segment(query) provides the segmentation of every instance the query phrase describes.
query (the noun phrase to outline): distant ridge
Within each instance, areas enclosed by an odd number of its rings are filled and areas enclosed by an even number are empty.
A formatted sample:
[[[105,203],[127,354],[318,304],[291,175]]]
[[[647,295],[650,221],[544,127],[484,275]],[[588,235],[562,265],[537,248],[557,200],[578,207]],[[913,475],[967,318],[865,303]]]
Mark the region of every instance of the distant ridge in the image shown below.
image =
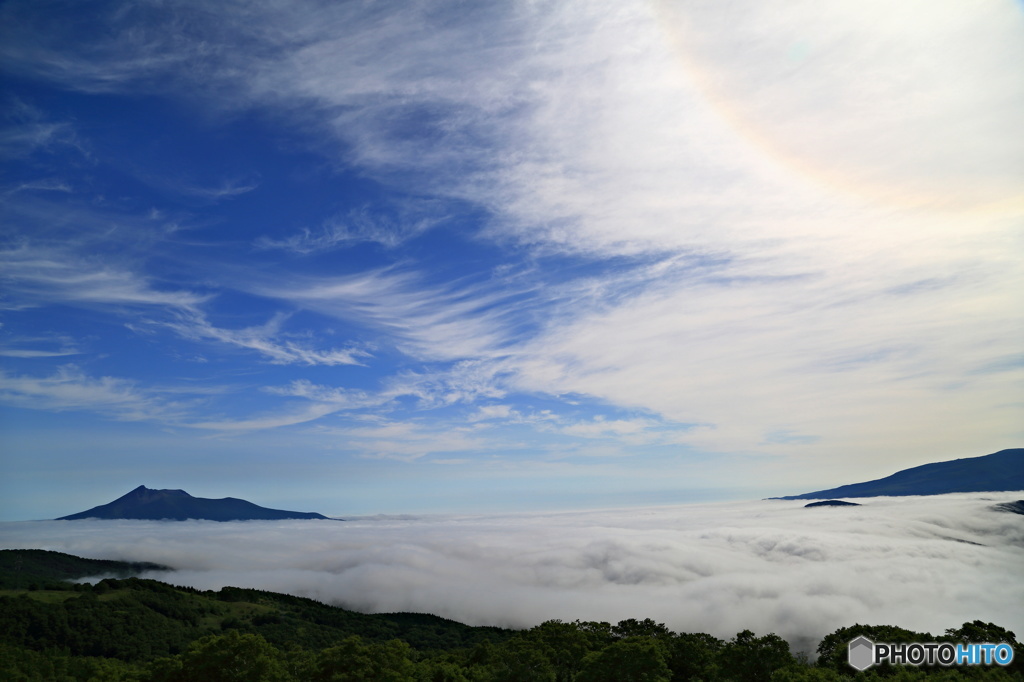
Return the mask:
[[[107,504],[101,505],[79,513],[61,517],[56,520],[112,519],[169,520],[186,520],[191,519],[221,521],[252,520],[316,519],[329,519],[321,514],[309,512],[297,512],[265,508],[245,500],[229,497],[220,499],[196,498],[182,490],[162,489],[150,489],[140,486],[125,495]]]
[[[1003,450],[989,455],[928,464],[900,471],[888,477],[871,481],[841,486],[837,488],[771,499],[793,500],[888,496],[933,495],[962,492],[991,492],[1024,490],[1024,448]]]

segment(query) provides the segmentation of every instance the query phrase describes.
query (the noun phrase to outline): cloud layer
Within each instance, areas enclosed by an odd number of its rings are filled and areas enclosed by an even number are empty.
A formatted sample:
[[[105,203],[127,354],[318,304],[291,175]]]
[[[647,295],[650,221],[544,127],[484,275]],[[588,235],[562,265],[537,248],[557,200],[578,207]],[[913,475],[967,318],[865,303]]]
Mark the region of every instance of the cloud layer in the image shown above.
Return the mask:
[[[0,524],[0,544],[5,547],[44,548],[96,558],[155,561],[179,569],[149,577],[210,590],[232,585],[292,593],[367,612],[425,611],[471,624],[528,627],[550,618],[618,621],[628,617],[653,618],[678,631],[704,631],[726,638],[745,628],[782,634],[797,646],[812,650],[822,635],[854,623],[886,623],[935,633],[973,619],[992,621],[1019,633],[1024,630],[1020,607],[1024,592],[1018,569],[1024,559],[1024,528],[1018,515],[990,510],[993,504],[1014,499],[1014,493],[863,499],[860,507],[806,509],[800,501],[761,501],[572,513],[495,516],[365,517],[342,522],[33,522]]]

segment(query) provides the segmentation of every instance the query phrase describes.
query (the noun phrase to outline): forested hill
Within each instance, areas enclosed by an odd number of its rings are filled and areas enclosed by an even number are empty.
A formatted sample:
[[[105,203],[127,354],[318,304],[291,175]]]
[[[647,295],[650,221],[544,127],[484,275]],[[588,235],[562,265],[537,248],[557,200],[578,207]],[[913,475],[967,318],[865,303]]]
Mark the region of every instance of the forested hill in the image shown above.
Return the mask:
[[[123,578],[138,575],[146,571],[169,570],[169,567],[147,562],[129,562],[83,558],[59,552],[33,549],[22,550],[0,550],[0,589],[26,589],[32,586],[61,588],[63,582],[87,577],[104,576]]]
[[[927,464],[900,471],[885,478],[797,495],[774,498],[787,500],[890,496],[931,495],[964,492],[988,492],[1024,490],[1024,447],[1004,450],[988,455]]]
[[[834,631],[821,642],[815,666],[793,655],[786,641],[772,633],[759,635],[747,630],[726,641],[705,633],[676,633],[650,619],[607,622],[549,621],[527,630],[475,627],[424,614],[362,614],[289,595],[230,587],[217,591],[200,591],[142,579],[107,579],[94,584],[48,584],[48,589],[0,590],[0,679],[28,682],[56,680],[158,682],[215,681],[278,682],[386,680],[393,682],[668,682],[695,680],[707,682],[826,682],[896,676],[901,682],[932,677],[943,682],[971,679],[1024,680],[1024,651],[1012,633],[994,624],[976,621],[935,636],[886,625],[855,625]],[[854,675],[846,662],[846,643],[862,634],[876,641],[920,641],[1009,642],[1015,646],[1015,663],[1010,670],[987,668],[873,668],[870,676]]]

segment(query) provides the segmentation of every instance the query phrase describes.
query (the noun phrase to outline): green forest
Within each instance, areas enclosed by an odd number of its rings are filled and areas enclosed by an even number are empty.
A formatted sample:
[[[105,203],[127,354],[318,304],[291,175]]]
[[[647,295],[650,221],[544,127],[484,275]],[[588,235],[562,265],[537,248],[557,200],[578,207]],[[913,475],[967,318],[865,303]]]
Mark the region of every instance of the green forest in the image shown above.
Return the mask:
[[[0,679],[11,681],[47,680],[189,682],[245,681],[518,682],[651,682],[704,681],[796,682],[858,680],[1024,680],[1024,650],[1014,634],[994,624],[975,621],[933,636],[888,625],[849,625],[824,637],[813,662],[792,652],[787,642],[773,633],[758,635],[746,629],[727,641],[704,633],[677,633],[650,619],[611,623],[551,620],[526,630],[474,627],[426,614],[363,614],[290,595],[231,587],[207,592],[134,577],[108,578],[92,584],[73,581],[84,576],[129,574],[152,566],[98,561],[42,550],[0,550]],[[1016,650],[1012,666],[879,666],[857,674],[846,662],[847,642],[862,634],[878,642],[1007,642]]]

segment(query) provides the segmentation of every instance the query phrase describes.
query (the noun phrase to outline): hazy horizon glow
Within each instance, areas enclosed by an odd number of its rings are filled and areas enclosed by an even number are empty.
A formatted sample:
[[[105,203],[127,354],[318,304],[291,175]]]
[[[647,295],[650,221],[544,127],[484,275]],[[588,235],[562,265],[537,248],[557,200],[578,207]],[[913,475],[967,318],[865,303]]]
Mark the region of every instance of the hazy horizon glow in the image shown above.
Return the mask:
[[[238,496],[266,506],[343,514],[560,509],[791,494],[880,477],[927,462],[982,455],[1024,443],[1024,248],[1024,78],[1024,11],[1011,0],[830,3],[582,0],[493,3],[239,0],[231,3],[13,0],[0,5],[0,64],[4,70],[0,243],[0,519],[54,518],[106,502],[141,484],[209,497]]]
[[[48,549],[95,558],[158,562],[178,569],[143,576],[206,590],[230,585],[290,593],[366,612],[427,612],[469,624],[527,628],[549,619],[618,621],[627,618],[652,618],[679,632],[707,632],[725,640],[744,629],[783,635],[798,649],[812,652],[823,635],[853,623],[890,624],[935,634],[979,618],[1024,633],[1024,587],[1018,573],[1024,559],[1024,528],[1019,515],[991,510],[992,505],[1016,499],[1021,492],[863,499],[860,507],[804,509],[804,500],[701,504],[553,514],[387,516],[358,518],[346,522],[318,521],[244,522],[52,521],[0,523],[0,546]]]

